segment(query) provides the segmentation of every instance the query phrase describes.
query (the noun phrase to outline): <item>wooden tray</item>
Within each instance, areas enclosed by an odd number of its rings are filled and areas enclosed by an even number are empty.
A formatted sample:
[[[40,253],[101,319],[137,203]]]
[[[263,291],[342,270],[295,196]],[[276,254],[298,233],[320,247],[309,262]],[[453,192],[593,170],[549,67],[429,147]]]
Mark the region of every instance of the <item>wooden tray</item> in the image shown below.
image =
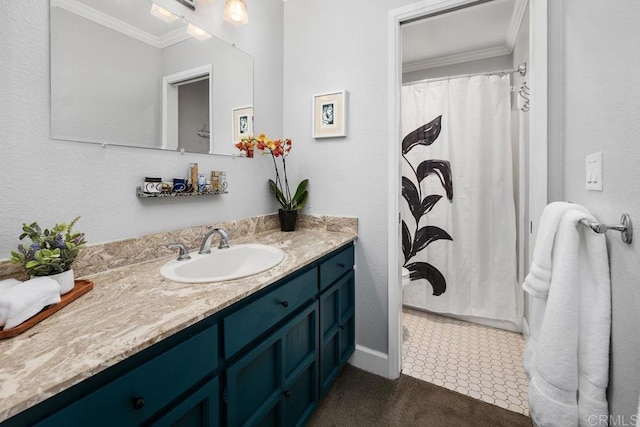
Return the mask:
[[[61,296],[61,301],[45,308],[40,312],[23,323],[15,327],[8,330],[0,330],[0,339],[4,339],[13,337],[22,333],[46,318],[50,316],[86,293],[93,289],[93,282],[88,280],[81,280],[75,280],[74,288],[69,292]]]

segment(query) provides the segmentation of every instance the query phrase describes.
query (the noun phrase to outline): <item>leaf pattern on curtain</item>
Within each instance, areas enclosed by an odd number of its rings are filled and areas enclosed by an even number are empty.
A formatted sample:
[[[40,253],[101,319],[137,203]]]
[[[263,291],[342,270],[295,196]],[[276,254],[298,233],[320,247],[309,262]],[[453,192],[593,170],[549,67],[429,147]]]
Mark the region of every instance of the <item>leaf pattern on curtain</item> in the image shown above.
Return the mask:
[[[405,262],[403,266],[410,271],[410,280],[426,279],[431,285],[435,296],[442,295],[446,290],[446,279],[438,269],[426,262],[408,262],[416,255],[436,240],[454,240],[446,231],[438,227],[430,226],[419,227],[419,221],[424,215],[428,214],[443,196],[434,194],[422,197],[420,183],[430,175],[436,175],[445,191],[447,198],[451,203],[453,196],[453,185],[450,161],[432,159],[423,161],[416,168],[405,156],[410,150],[419,145],[428,146],[434,143],[440,133],[442,116],[440,115],[430,122],[409,133],[402,141],[402,155],[414,173],[418,188],[409,177],[402,176],[402,196],[406,201],[410,211],[415,220],[416,227],[412,235],[406,222],[402,219],[402,248]]]

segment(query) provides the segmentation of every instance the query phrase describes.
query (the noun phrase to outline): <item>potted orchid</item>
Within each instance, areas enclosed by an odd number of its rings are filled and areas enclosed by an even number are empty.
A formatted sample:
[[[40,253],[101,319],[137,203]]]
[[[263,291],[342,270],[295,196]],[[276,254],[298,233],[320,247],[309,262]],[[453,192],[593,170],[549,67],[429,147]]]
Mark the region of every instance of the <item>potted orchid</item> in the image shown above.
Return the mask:
[[[30,276],[49,276],[60,283],[62,294],[69,292],[74,286],[74,275],[72,265],[78,254],[81,247],[85,245],[84,233],[73,232],[73,227],[81,217],[77,216],[68,225],[64,223],[55,225],[50,229],[43,229],[35,222],[29,225],[23,224],[23,232],[19,237],[20,241],[28,237],[31,241],[29,245],[22,244],[18,245],[18,251],[11,251],[11,261],[21,264]]]
[[[245,138],[235,146],[242,151],[246,151],[250,148],[253,152],[254,143],[256,148],[271,155],[275,170],[275,180],[269,179],[269,184],[270,190],[274,195],[280,207],[279,212],[279,217],[282,231],[294,231],[296,224],[298,211],[304,207],[308,198],[308,193],[307,188],[309,180],[305,179],[298,184],[295,193],[291,193],[288,180],[286,165],[286,158],[291,150],[292,146],[292,139],[276,140],[272,140],[262,134],[255,138]],[[282,168],[282,175],[278,164],[277,158],[281,158]],[[251,139],[251,141],[245,141],[245,139]]]

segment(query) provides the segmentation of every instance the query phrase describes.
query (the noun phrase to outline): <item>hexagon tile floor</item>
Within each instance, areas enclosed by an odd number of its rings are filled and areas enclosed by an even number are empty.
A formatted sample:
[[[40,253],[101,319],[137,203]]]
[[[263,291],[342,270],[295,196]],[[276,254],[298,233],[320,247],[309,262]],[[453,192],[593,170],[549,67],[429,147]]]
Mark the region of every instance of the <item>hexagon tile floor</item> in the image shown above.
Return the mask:
[[[403,308],[403,348],[402,373],[407,375],[444,387],[500,407],[529,416],[527,393],[528,382],[522,364],[524,348],[524,340],[521,334],[471,323],[409,308]]]

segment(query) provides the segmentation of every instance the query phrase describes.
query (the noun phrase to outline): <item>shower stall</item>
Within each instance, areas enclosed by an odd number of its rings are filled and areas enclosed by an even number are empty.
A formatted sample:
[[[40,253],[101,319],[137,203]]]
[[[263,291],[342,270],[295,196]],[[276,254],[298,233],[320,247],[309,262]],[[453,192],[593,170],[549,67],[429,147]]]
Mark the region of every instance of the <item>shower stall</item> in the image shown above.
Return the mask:
[[[518,281],[516,192],[514,188],[514,170],[518,171],[517,157],[513,155],[512,96],[511,73],[525,74],[526,64],[517,68],[493,72],[425,80],[405,84],[401,90],[402,164],[402,200],[401,209],[403,266],[410,272],[410,283],[403,288],[403,305],[449,315],[460,316],[464,319],[520,332],[523,313],[523,296]]]

